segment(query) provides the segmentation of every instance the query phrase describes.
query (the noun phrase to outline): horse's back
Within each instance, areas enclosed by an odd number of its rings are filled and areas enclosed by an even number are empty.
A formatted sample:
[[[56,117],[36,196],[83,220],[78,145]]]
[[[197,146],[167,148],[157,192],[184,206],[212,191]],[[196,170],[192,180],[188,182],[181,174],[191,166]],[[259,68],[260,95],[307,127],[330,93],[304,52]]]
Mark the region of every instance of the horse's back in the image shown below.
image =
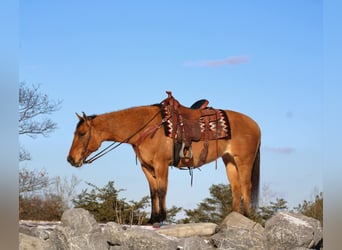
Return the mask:
[[[246,133],[248,130],[250,135],[253,134],[256,136],[260,137],[261,136],[261,132],[259,126],[255,120],[249,116],[245,114],[236,111],[230,110],[225,110],[229,120],[231,128],[234,132],[235,134],[238,133]]]

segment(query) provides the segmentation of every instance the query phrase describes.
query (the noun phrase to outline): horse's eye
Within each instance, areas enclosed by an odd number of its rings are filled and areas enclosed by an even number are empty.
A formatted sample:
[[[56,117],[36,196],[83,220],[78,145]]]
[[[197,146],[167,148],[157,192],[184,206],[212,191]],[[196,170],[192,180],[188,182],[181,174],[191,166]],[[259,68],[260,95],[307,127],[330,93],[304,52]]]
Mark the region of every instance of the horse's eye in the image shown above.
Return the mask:
[[[81,137],[82,137],[87,133],[85,132],[80,132],[77,134]]]

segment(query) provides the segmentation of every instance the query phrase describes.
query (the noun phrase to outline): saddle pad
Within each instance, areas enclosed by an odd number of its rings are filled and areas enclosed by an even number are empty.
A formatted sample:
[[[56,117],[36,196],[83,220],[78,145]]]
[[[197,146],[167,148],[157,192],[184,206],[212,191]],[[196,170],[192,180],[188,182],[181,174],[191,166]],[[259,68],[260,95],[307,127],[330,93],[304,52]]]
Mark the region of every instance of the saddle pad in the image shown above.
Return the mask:
[[[229,121],[228,117],[224,111],[219,109],[215,109],[207,108],[214,112],[209,115],[202,115],[198,121],[198,123],[201,129],[201,140],[229,139],[231,138],[231,130]],[[165,135],[174,139],[177,135],[177,127],[179,120],[178,114],[176,113],[171,114],[168,106],[161,106],[161,112],[162,118],[167,120],[164,123],[164,127]]]
[[[230,124],[228,118],[226,114],[223,110],[217,109],[219,110],[215,110],[215,114],[213,114],[205,116],[201,116],[199,123],[200,123],[201,131],[201,139],[199,140],[206,140],[206,137],[208,140],[223,139],[230,139],[231,135]]]

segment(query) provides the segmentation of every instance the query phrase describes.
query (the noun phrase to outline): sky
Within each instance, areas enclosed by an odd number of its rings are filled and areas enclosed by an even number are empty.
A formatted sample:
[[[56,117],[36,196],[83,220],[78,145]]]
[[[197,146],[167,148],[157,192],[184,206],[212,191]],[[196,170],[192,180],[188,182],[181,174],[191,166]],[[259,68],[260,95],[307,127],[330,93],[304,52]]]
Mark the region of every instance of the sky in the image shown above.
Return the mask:
[[[51,100],[62,100],[61,109],[50,116],[58,125],[58,129],[46,137],[31,138],[27,136],[19,136],[20,144],[30,152],[32,160],[20,163],[20,167],[46,170],[51,177],[58,176],[70,178],[73,174],[82,180],[79,189],[87,187],[85,181],[102,187],[113,179],[116,188],[125,189],[121,194],[129,200],[139,200],[149,193],[147,182],[140,166],[135,163],[135,155],[130,145],[123,145],[91,164],[78,169],[71,166],[66,160],[78,119],[74,113],[99,114],[131,107],[158,103],[166,97],[165,90],[170,90],[182,104],[189,105],[202,98],[209,100],[209,105],[216,108],[234,110],[252,117],[260,126],[262,133],[261,156],[261,187],[267,187],[271,192],[261,192],[261,201],[274,201],[276,197],[285,199],[291,209],[306,200],[312,200],[317,193],[323,190],[323,168],[325,161],[322,155],[324,144],[323,129],[335,121],[324,120],[325,94],[323,63],[323,7],[321,1],[190,1],[174,1],[168,3],[159,1],[128,2],[118,1],[33,1],[20,1],[19,12],[19,80],[29,85],[40,85],[39,91],[48,95]],[[175,205],[188,209],[194,208],[205,198],[209,197],[209,186],[228,182],[223,163],[219,158],[217,170],[214,163],[209,163],[194,171],[194,180],[191,188],[189,173],[172,167],[169,172],[168,207]],[[340,105],[342,100],[336,99]]]

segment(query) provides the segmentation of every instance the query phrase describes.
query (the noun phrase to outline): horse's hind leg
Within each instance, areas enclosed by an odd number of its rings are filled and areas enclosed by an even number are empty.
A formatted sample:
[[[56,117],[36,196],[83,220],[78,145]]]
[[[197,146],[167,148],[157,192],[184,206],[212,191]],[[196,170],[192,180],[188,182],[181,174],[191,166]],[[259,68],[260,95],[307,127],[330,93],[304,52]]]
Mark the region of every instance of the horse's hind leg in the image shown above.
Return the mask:
[[[243,200],[243,205],[244,211],[243,211],[245,215],[250,216],[251,194],[252,187],[251,176],[251,167],[249,164],[247,165],[242,164],[239,169],[240,175],[241,189]]]
[[[247,216],[250,216],[250,211],[252,186],[252,182],[251,178],[253,165],[254,158],[251,154],[251,156],[240,158],[242,157],[236,156],[234,158],[234,162],[236,163],[238,175],[239,177],[238,181],[240,182],[237,185],[241,186],[240,187],[240,194],[242,198],[243,202],[243,214]]]
[[[234,159],[231,155],[227,154],[222,157],[222,158],[226,167],[226,171],[229,182],[231,187],[232,193],[232,199],[233,203],[232,206],[232,210],[236,212],[240,212],[241,191],[240,178],[238,168]]]
[[[244,211],[247,216],[251,216],[251,208],[255,210],[256,208],[259,190],[259,171],[260,157],[258,149],[255,154],[249,154],[249,156],[244,158],[245,160],[239,166],[240,179],[241,183],[241,188],[243,199]]]

